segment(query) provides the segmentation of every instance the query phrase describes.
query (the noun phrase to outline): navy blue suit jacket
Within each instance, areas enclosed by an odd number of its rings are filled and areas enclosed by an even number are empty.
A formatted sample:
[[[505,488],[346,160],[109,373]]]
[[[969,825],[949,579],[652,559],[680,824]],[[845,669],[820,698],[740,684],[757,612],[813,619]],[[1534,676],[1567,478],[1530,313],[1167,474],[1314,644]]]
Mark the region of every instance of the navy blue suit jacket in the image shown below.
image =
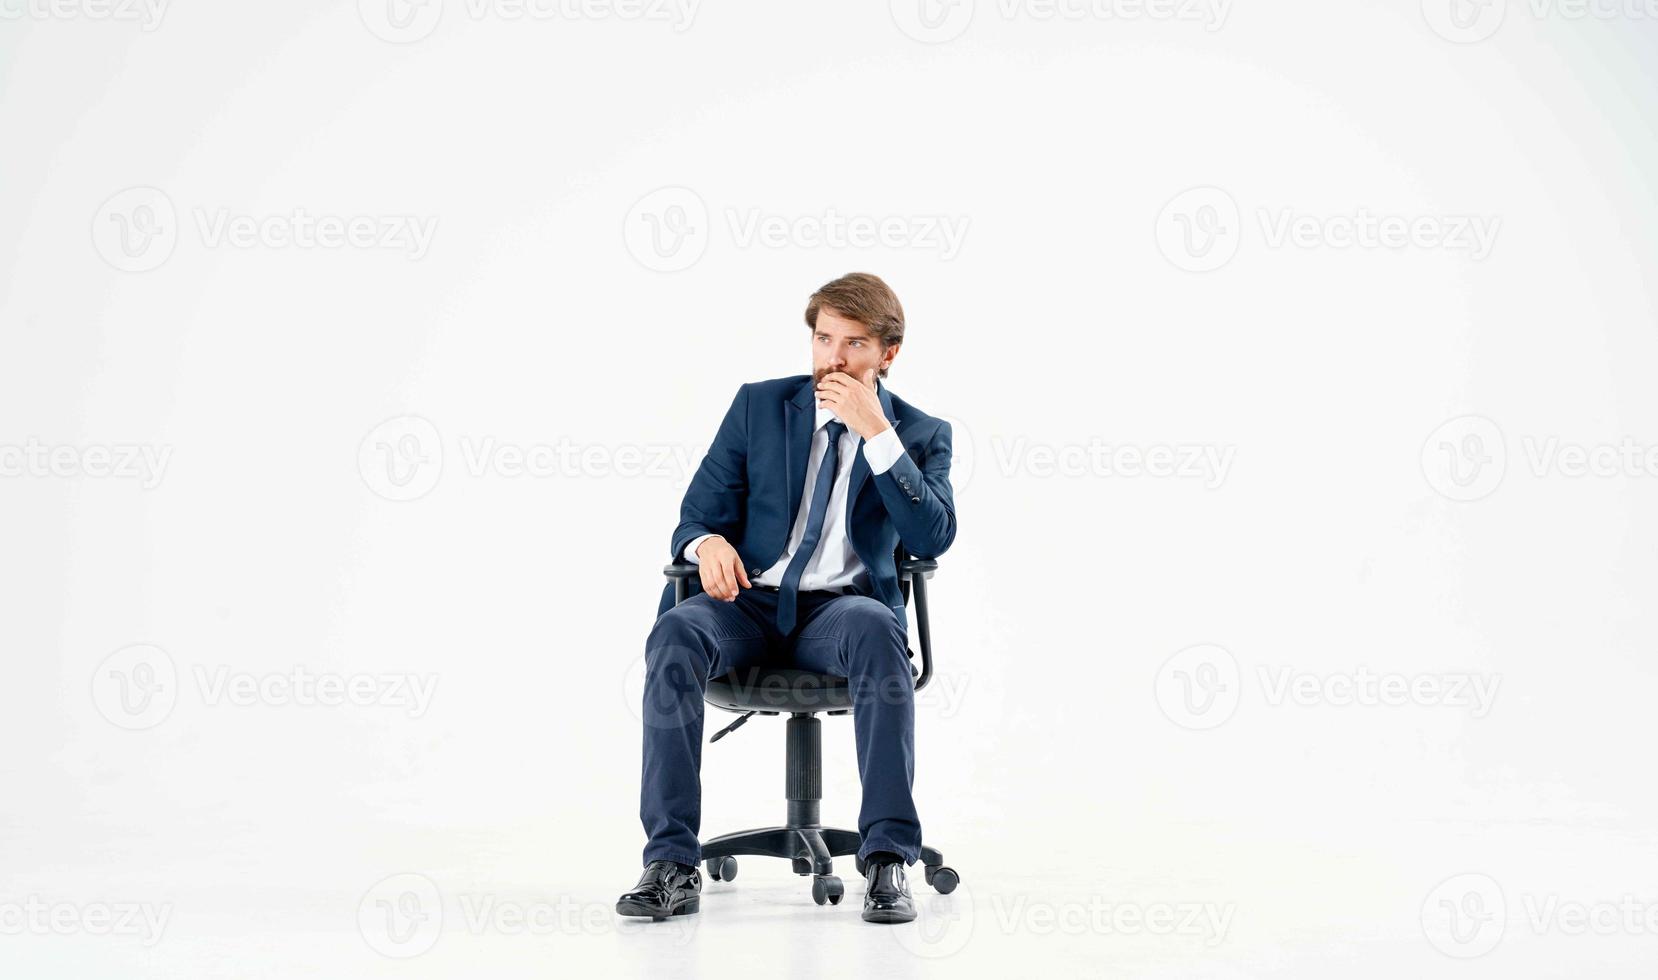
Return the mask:
[[[805,491],[805,472],[817,409],[811,374],[742,384],[687,491],[669,552],[677,560],[690,540],[704,534],[720,534],[738,551],[751,580],[782,558]],[[950,480],[952,426],[917,409],[891,394],[877,379],[880,406],[906,450],[887,472],[873,477],[860,443],[849,479],[846,523],[854,552],[868,571],[874,596],[893,609],[901,624],[909,625],[893,559],[899,541],[914,558],[935,558],[949,549],[957,530]],[[664,587],[657,615],[674,606],[672,583]],[[692,595],[702,591],[699,578],[689,579]]]

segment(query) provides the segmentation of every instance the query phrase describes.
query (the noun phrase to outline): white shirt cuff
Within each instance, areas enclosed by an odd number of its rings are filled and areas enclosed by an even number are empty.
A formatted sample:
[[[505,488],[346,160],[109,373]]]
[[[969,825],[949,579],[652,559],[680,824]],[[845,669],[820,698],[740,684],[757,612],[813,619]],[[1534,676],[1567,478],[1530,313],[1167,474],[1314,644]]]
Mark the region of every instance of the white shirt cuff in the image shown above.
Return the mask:
[[[879,475],[889,470],[904,453],[904,448],[896,433],[895,429],[890,426],[874,437],[864,442],[863,449],[866,459],[869,464],[872,475]]]
[[[705,534],[692,539],[685,548],[683,558],[693,564],[700,564],[700,560],[696,553],[698,547],[705,541],[716,535],[710,534]]]

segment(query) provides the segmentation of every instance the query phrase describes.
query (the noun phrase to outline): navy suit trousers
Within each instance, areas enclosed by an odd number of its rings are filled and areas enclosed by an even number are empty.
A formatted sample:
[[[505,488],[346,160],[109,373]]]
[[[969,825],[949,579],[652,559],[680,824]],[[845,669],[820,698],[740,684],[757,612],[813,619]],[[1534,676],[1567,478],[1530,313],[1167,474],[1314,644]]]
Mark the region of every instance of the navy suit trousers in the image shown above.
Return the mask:
[[[921,827],[912,796],[914,769],[914,684],[907,649],[907,631],[888,605],[870,596],[817,591],[799,592],[797,624],[788,636],[780,636],[776,623],[778,593],[751,587],[728,603],[700,593],[660,614],[647,640],[640,817],[648,839],[643,855],[644,863],[663,858],[694,866],[700,861],[701,757],[707,679],[758,665],[798,668],[847,678],[853,702],[853,722],[862,793],[858,830],[862,838],[859,857],[880,849],[901,855],[908,864],[919,860]]]

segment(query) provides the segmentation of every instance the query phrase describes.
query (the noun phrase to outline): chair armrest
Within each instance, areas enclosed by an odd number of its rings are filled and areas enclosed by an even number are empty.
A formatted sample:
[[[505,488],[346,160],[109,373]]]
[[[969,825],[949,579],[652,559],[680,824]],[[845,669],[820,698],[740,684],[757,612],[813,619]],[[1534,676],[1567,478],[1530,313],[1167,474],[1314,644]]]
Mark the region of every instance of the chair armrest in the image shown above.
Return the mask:
[[[664,567],[663,572],[674,584],[674,602],[676,606],[686,600],[689,596],[690,580],[699,575],[699,566],[684,560],[677,560]]]
[[[912,579],[916,577],[930,578],[939,566],[936,559],[922,559],[908,558],[898,562],[898,574],[901,579]]]
[[[921,673],[916,679],[915,690],[920,691],[930,681],[933,674],[933,666],[927,588],[927,582],[938,569],[937,559],[920,559],[903,556],[901,550],[896,562],[900,580],[909,582],[914,608],[914,616],[919,642],[922,664]]]

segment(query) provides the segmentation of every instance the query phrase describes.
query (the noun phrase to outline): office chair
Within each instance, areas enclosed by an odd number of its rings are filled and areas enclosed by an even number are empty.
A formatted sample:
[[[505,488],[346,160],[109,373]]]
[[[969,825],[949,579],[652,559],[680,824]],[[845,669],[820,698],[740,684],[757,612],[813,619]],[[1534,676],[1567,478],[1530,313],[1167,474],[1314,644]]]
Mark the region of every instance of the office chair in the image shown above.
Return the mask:
[[[845,894],[841,879],[833,874],[832,857],[856,854],[862,841],[858,831],[820,826],[822,788],[821,723],[815,714],[844,715],[851,713],[852,701],[846,678],[789,668],[751,667],[708,680],[705,701],[740,716],[710,739],[715,742],[757,714],[774,716],[787,711],[785,780],[787,812],[785,825],[725,834],[703,842],[701,849],[710,880],[731,882],[737,874],[736,854],[750,854],[790,859],[796,875],[811,875],[815,903],[837,905]],[[922,665],[913,687],[918,692],[927,685],[933,674],[926,583],[937,568],[937,560],[910,559],[900,545],[895,555],[901,590],[907,606],[914,591],[914,617],[920,642]],[[958,873],[943,864],[941,851],[924,845],[920,850],[926,883],[941,893],[951,893],[960,881]],[[663,570],[674,583],[675,605],[688,599],[691,580],[700,575],[698,565],[678,560]],[[865,873],[865,861],[857,859],[858,873]]]

